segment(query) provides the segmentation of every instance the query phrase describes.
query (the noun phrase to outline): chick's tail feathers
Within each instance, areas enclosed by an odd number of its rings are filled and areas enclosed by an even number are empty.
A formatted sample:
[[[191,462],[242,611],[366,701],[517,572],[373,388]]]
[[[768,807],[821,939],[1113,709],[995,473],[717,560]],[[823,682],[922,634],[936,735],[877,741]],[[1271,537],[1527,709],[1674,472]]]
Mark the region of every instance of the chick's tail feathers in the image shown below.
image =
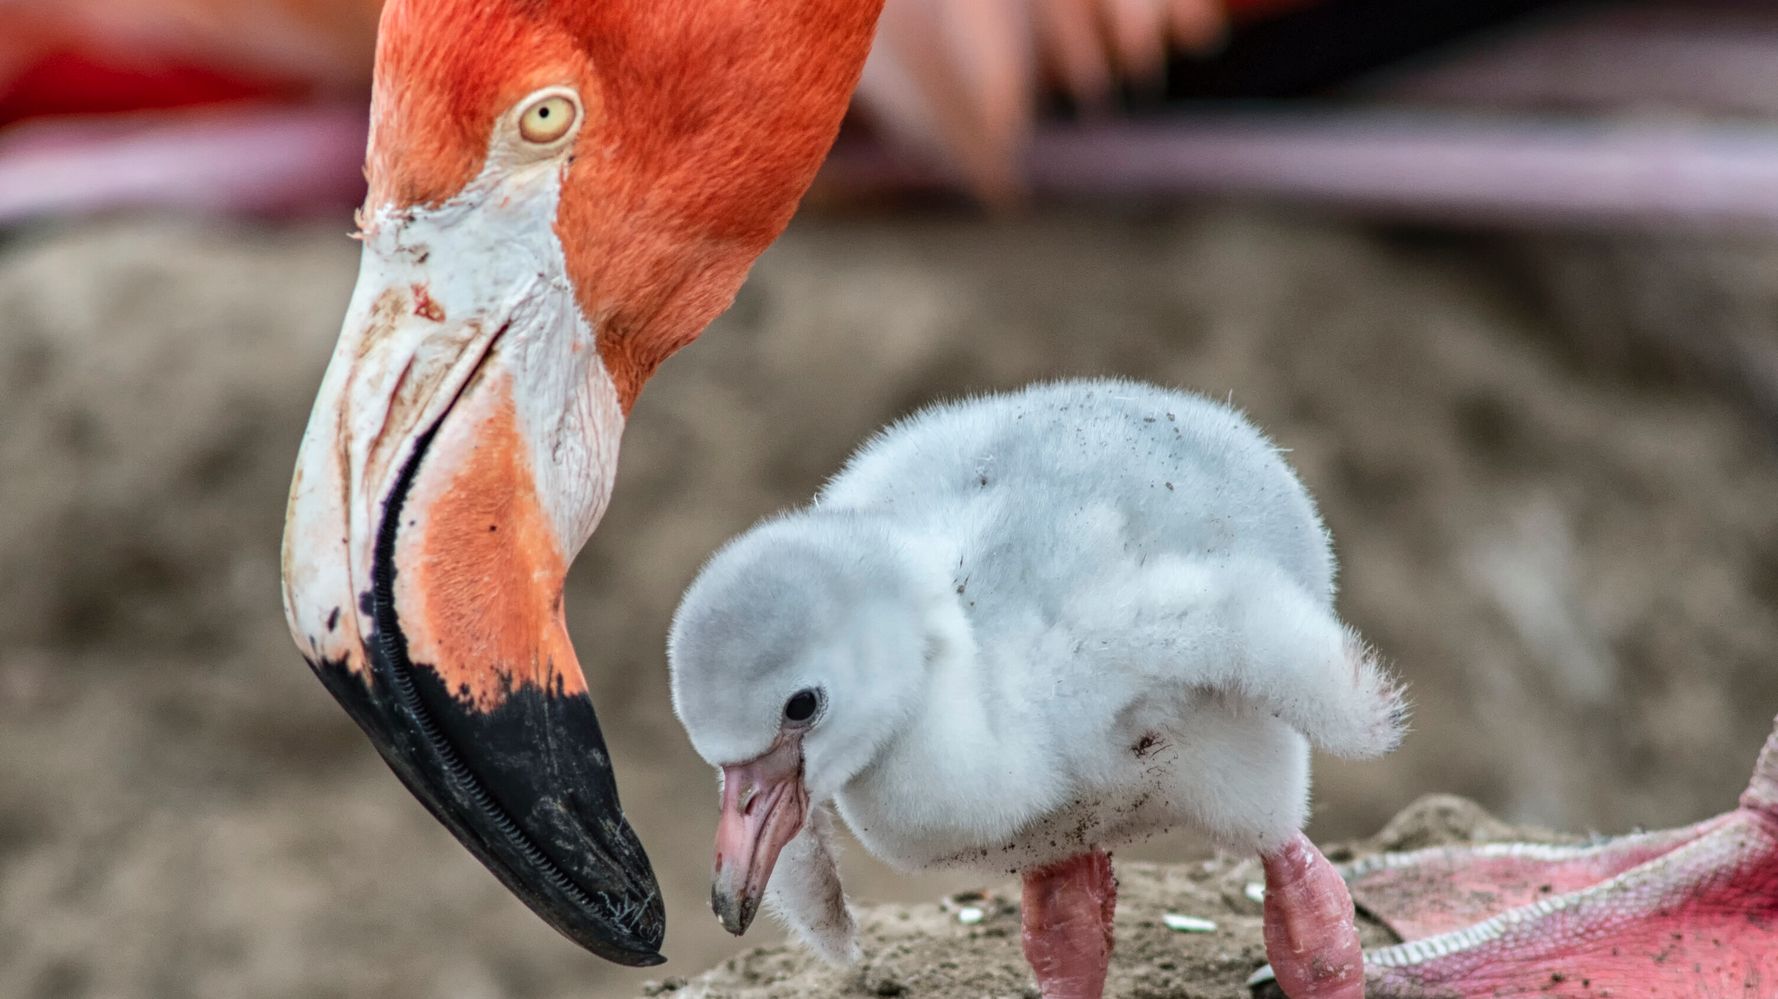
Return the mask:
[[[1357,759],[1377,757],[1394,750],[1405,736],[1410,708],[1403,687],[1376,652],[1352,629],[1343,627],[1343,664],[1348,673],[1346,681],[1332,684],[1339,713],[1310,727],[1299,724],[1299,728],[1318,747],[1335,755]]]
[[[1346,758],[1369,758],[1385,754],[1397,747],[1406,729],[1408,707],[1404,690],[1372,647],[1294,582],[1268,567],[1256,566],[1233,574],[1222,609],[1233,651],[1229,688],[1273,712],[1321,750]]]
[[[1134,584],[1137,626],[1125,633],[1131,656],[1166,663],[1169,674],[1199,689],[1227,693],[1286,722],[1319,748],[1345,758],[1377,757],[1397,747],[1405,729],[1407,706],[1403,690],[1374,651],[1334,615],[1326,598],[1316,599],[1297,579],[1268,559],[1238,558],[1228,562],[1182,559],[1154,565]]]

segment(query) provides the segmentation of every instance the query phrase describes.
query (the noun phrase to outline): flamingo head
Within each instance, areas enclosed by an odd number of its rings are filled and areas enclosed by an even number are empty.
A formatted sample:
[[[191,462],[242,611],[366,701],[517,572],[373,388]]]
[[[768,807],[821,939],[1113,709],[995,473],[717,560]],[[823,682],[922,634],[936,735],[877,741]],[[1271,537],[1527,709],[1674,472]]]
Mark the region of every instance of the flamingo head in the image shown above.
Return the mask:
[[[636,965],[659,963],[665,916],[650,865],[619,804],[613,771],[562,614],[564,573],[604,513],[626,415],[653,369],[728,305],[754,259],[783,229],[831,143],[866,54],[880,0],[673,0],[392,0],[382,13],[367,165],[369,196],[359,215],[362,262],[355,292],[300,449],[282,548],[285,615],[306,659],[412,792],[502,881],[559,931],[606,959]]]

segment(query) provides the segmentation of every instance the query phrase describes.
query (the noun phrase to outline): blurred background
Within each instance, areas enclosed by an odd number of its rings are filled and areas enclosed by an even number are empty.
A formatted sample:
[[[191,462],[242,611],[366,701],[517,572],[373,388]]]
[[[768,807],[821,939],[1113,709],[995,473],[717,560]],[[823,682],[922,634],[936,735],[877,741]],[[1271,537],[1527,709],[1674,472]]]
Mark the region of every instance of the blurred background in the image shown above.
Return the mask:
[[[1778,705],[1778,5],[1764,1],[1175,3],[1131,29],[1095,0],[1085,43],[1027,18],[1027,0],[892,0],[858,111],[809,205],[706,337],[664,367],[633,413],[611,511],[569,577],[569,616],[618,767],[625,802],[669,894],[668,966],[637,974],[583,955],[523,909],[411,799],[294,653],[278,607],[278,546],[291,462],[357,269],[349,215],[356,201],[377,0],[0,0],[0,776],[0,997],[544,997],[637,995],[643,979],[692,974],[739,949],[706,913],[715,780],[690,751],[667,703],[662,637],[679,592],[713,546],[762,515],[805,498],[866,433],[930,399],[1063,375],[1124,374],[1231,397],[1282,443],[1321,502],[1343,562],[1341,612],[1400,666],[1416,702],[1414,735],[1382,763],[1320,765],[1313,836],[1363,836],[1422,793],[1454,791],[1516,821],[1584,833],[1686,823],[1730,806]],[[896,878],[853,850],[849,878],[864,899],[927,899],[956,880]],[[1144,847],[1143,857],[1184,857],[1199,846],[1184,839]]]

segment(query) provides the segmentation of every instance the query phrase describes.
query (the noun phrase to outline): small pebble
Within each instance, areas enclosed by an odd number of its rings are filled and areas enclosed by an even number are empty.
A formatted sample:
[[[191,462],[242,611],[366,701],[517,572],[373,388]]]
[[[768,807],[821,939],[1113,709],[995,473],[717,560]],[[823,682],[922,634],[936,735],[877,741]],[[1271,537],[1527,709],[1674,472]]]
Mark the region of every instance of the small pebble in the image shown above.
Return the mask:
[[[1217,924],[1212,920],[1170,912],[1163,915],[1162,922],[1171,931],[1185,933],[1209,933],[1217,930]]]
[[[1263,902],[1265,892],[1264,885],[1259,882],[1248,882],[1245,887],[1245,894],[1248,899],[1257,903]]]
[[[957,916],[958,922],[964,925],[978,925],[985,919],[985,913],[983,909],[973,906],[967,906],[958,910]]]

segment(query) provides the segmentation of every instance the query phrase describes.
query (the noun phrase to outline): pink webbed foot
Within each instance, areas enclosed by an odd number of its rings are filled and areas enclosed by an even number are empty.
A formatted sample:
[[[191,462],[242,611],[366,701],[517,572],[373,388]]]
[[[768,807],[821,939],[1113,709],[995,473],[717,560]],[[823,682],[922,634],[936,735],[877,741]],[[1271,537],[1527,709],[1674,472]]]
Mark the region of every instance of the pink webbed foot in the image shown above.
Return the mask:
[[[1266,876],[1264,935],[1271,971],[1280,987],[1290,999],[1361,999],[1365,996],[1360,946],[1352,901],[1337,870],[1306,837],[1300,833],[1276,850],[1261,856]]]
[[[1408,852],[1379,854],[1337,867],[1360,911],[1383,924],[1405,942],[1435,936],[1475,924],[1510,910],[1591,887],[1642,865],[1700,838],[1731,819],[1726,815],[1690,827],[1632,835],[1579,845],[1509,842],[1436,847]]]
[[[1506,845],[1427,851],[1356,865],[1348,871],[1362,905],[1404,936],[1405,943],[1365,955],[1372,999],[1436,996],[1457,999],[1504,996],[1640,999],[1675,997],[1778,997],[1778,731],[1768,742],[1737,811],[1686,829],[1632,836],[1584,847]]]
[[[1343,870],[1360,906],[1400,934],[1406,943],[1366,953],[1366,982],[1371,999],[1477,999],[1505,996],[1633,999],[1778,996],[1778,734],[1775,730],[1759,758],[1752,781],[1735,812],[1684,829],[1635,835],[1582,846],[1503,844],[1432,849],[1368,859]]]
[[[1116,898],[1116,884],[1108,854],[1096,851],[1023,874],[1022,939],[1025,956],[1034,971],[1043,999],[1101,999],[1113,945],[1113,920]]]
[[[1366,954],[1372,997],[1487,997],[1517,995],[1638,999],[1717,996],[1757,999],[1778,995],[1778,818],[1744,810],[1729,815],[1692,840],[1594,885],[1546,896],[1475,923]]]

